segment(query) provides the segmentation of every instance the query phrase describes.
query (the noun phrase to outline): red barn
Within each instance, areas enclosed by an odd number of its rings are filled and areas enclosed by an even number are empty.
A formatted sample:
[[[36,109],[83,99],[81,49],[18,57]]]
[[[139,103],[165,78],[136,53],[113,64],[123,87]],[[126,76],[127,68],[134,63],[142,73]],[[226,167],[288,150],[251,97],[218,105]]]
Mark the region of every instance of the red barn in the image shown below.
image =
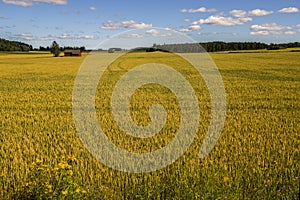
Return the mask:
[[[64,52],[64,56],[81,56],[81,53],[80,49],[72,50],[74,49],[65,49]]]

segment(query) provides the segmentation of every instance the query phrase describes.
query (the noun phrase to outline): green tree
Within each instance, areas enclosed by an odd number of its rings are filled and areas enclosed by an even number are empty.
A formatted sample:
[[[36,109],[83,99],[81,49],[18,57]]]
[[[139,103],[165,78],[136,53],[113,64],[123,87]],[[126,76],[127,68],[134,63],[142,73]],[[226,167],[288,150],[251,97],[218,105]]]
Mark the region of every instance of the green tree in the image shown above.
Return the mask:
[[[54,57],[58,57],[60,53],[60,48],[56,41],[53,41],[53,42],[50,48],[50,52],[52,53]]]

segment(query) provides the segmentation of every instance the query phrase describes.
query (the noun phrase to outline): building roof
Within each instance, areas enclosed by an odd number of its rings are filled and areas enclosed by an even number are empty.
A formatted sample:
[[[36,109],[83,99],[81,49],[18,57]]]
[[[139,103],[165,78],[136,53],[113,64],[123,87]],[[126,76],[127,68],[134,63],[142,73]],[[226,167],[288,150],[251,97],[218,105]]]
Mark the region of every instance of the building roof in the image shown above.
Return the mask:
[[[80,49],[72,50],[74,49],[65,49],[64,52],[65,53],[79,54],[81,53]]]

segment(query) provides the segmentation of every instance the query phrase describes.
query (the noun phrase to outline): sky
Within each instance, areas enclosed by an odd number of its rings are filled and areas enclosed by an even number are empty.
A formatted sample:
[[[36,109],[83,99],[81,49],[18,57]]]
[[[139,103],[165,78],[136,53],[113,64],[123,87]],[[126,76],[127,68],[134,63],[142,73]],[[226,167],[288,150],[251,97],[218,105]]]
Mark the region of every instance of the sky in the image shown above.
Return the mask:
[[[147,35],[168,37],[168,34],[161,34],[156,28],[168,31],[176,31],[185,34],[197,42],[220,41],[254,42],[275,43],[300,42],[300,0],[181,0],[110,0],[0,0],[0,38],[25,42],[37,48],[41,46],[50,46],[54,39],[61,46],[84,46],[89,49],[95,49],[103,41],[117,34],[134,29],[147,29]],[[142,34],[131,33],[130,37],[142,37]]]

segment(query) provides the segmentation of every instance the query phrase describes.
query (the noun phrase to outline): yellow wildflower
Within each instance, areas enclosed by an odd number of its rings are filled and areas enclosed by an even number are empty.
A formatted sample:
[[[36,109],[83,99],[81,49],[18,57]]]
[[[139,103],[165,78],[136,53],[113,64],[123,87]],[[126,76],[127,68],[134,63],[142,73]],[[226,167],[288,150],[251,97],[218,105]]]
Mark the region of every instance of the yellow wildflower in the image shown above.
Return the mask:
[[[33,183],[31,182],[29,182],[24,185],[27,187],[33,185]]]
[[[80,188],[78,188],[74,191],[77,193],[81,192],[80,191]]]
[[[77,160],[76,157],[72,156],[68,156],[68,160],[74,162],[78,161]]]
[[[52,185],[48,183],[46,183],[46,188],[50,190],[52,189]]]
[[[230,178],[229,177],[225,177],[223,178],[224,182],[226,182],[230,181]]]
[[[34,162],[32,163],[31,163],[30,167],[32,168],[36,166],[36,163]]]
[[[66,163],[65,163],[60,163],[58,164],[59,168],[64,169],[68,169],[72,167],[68,164]]]
[[[67,173],[68,174],[71,176],[73,175],[73,171],[72,170],[68,170]]]
[[[65,196],[66,194],[67,196],[68,192],[69,191],[65,190],[60,193]]]

